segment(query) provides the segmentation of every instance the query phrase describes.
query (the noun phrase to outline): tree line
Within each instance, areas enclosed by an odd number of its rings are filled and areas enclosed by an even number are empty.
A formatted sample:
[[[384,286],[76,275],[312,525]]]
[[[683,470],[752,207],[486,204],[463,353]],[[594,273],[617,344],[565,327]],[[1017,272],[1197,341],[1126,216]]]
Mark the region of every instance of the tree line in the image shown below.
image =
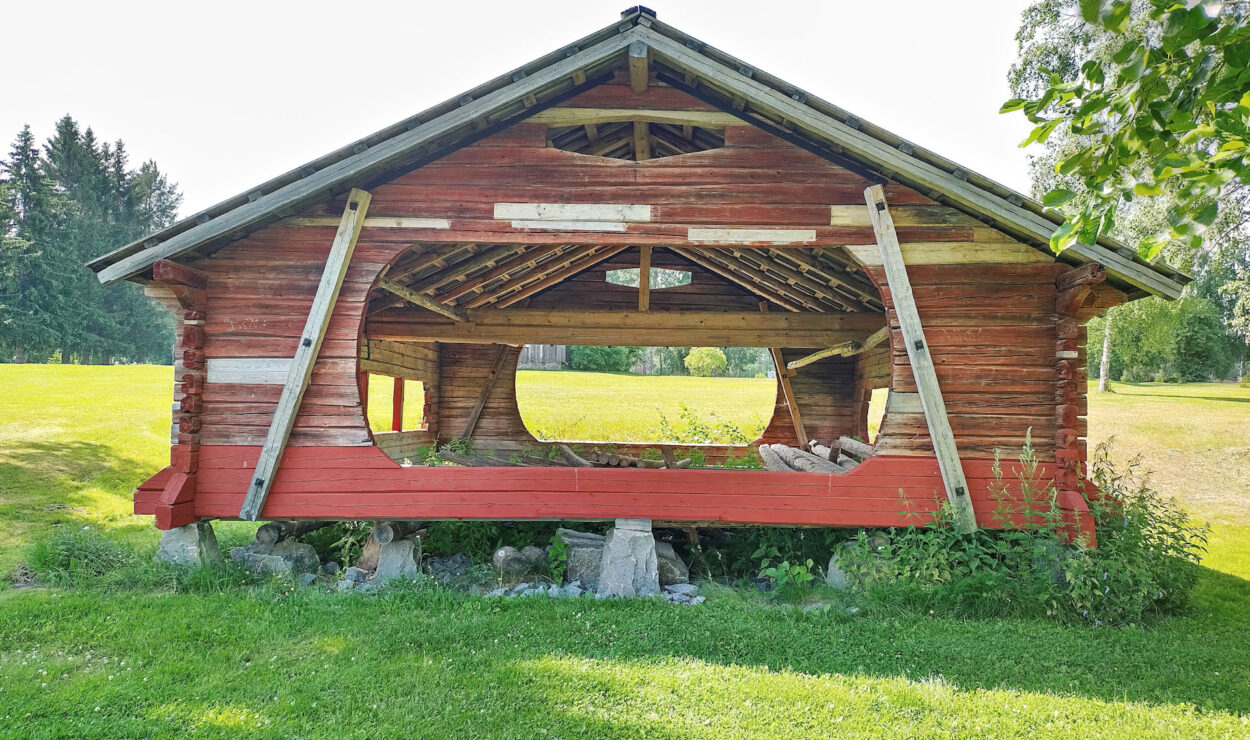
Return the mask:
[[[1003,105],[1003,112],[1022,111],[1036,127],[1021,146],[1032,146],[1033,195],[1066,218],[1051,242],[1057,250],[1078,239],[1086,243],[1108,234],[1135,246],[1145,259],[1162,259],[1194,277],[1178,302],[1149,298],[1117,307],[1089,323],[1090,378],[1099,375],[1106,345],[1105,376],[1117,380],[1194,381],[1244,376],[1250,348],[1250,3],[1174,2],[1167,0],[1038,0],[1024,11],[1017,35],[1019,56],[1008,77],[1013,97]]]
[[[178,188],[151,160],[132,168],[124,142],[100,142],[94,133],[67,115],[56,122],[54,132],[40,147],[28,124],[19,132],[0,166],[0,361],[105,364],[116,362],[170,363],[173,331],[171,317],[161,306],[143,295],[142,286],[132,284],[101,286],[85,262],[174,223],[182,197]]]

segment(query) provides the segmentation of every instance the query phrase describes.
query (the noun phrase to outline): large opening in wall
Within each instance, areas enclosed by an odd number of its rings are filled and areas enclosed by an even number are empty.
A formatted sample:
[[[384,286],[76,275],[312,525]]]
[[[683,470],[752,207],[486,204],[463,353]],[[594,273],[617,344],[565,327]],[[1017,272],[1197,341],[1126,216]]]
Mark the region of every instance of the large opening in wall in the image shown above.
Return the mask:
[[[394,425],[386,410],[395,403],[392,378],[371,381],[368,413],[375,443],[394,459],[412,459],[421,449],[472,450],[458,465],[494,466],[537,465],[563,443],[592,455],[620,455],[642,468],[663,455],[663,467],[680,466],[682,451],[701,446],[693,457],[711,466],[748,467],[743,460],[775,470],[846,472],[853,466],[827,468],[841,439],[873,440],[884,393],[872,404],[871,389],[890,383],[891,359],[881,296],[863,270],[840,249],[803,247],[651,246],[585,243],[586,234],[545,235],[539,221],[523,222],[543,243],[420,243],[401,250],[368,295],[361,370],[425,378],[428,426],[417,434],[386,434]],[[643,218],[618,206],[542,204],[532,209],[534,218]],[[615,234],[635,222],[553,221],[551,229],[599,228]],[[407,391],[402,429],[412,429],[418,392]],[[764,444],[796,458],[778,466],[757,452]],[[740,238],[733,230],[709,230],[708,239]],[[553,464],[603,466],[603,460],[560,460]],[[795,452],[827,456],[814,468]],[[740,236],[753,241],[762,235],[753,230]]]
[[[550,345],[528,345],[521,352],[516,379],[517,408],[528,432],[541,441],[581,441],[618,443],[746,445],[757,440],[771,421],[777,402],[777,384],[772,360],[766,348],[559,346],[554,354]]]
[[[371,432],[394,432],[418,430],[425,428],[425,394],[423,381],[369,372],[366,376],[368,421]]]

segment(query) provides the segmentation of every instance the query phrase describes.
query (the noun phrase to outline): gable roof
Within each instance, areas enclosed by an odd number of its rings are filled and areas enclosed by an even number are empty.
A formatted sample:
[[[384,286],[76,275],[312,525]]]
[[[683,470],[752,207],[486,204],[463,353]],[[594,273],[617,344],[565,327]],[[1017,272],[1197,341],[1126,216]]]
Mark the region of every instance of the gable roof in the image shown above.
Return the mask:
[[[659,80],[873,180],[898,182],[968,214],[1028,244],[1048,251],[1048,239],[1061,219],[1038,202],[888,132],[658,21],[651,10],[638,6],[623,13],[621,21],[443,103],[382,130],[88,263],[103,284],[142,277],[156,261],[211,250],[354,187],[369,188],[514,124],[606,80],[632,56],[648,55]],[[1175,299],[1190,278],[1167,264],[1146,262],[1132,249],[1110,238],[1100,238],[1097,245],[1074,244],[1056,258],[1074,264],[1097,262],[1104,266],[1110,282],[1134,296],[1150,293]]]

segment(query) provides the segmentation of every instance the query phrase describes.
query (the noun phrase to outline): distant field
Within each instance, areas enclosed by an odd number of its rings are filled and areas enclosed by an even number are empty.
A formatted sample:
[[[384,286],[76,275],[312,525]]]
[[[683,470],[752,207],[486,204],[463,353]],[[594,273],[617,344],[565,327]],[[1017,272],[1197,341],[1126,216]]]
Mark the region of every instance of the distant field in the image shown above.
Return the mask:
[[[519,371],[517,375],[517,394],[520,413],[530,432],[541,439],[629,442],[663,442],[658,433],[662,415],[680,429],[679,411],[684,403],[704,422],[719,420],[734,425],[752,439],[758,437],[771,417],[776,400],[776,380],[764,378],[708,378],[635,375],[562,371]]]

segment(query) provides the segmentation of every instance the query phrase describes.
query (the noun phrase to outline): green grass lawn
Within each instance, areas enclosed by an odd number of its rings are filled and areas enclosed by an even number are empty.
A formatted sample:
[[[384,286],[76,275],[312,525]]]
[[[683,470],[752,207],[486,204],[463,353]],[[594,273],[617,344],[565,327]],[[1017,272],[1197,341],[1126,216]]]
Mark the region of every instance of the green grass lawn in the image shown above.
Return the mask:
[[[193,590],[14,589],[0,586],[0,737],[250,735],[281,737],[473,736],[494,737],[570,736],[1121,737],[1245,737],[1250,735],[1250,532],[1245,481],[1250,392],[1229,385],[1125,386],[1093,400],[1092,432],[1098,439],[1115,432],[1123,452],[1136,447],[1160,470],[1159,484],[1217,526],[1190,612],[1147,629],[1093,629],[1025,619],[957,620],[876,611],[808,613],[726,592],[695,608],[648,602],[485,600],[444,592],[399,589],[373,597],[271,586]],[[129,515],[133,486],[166,463],[170,370],[156,367],[44,367],[0,365],[0,574],[21,564],[32,542],[63,526],[100,528],[151,553],[158,538],[148,518]],[[247,539],[254,524],[217,523],[224,545]],[[522,398],[529,384],[568,374],[536,373],[521,376]]]
[[[679,417],[682,403],[694,410],[701,421],[718,420],[732,424],[752,439],[758,437],[771,417],[776,400],[776,380],[763,378],[650,377],[624,374],[556,371],[519,371],[516,378],[518,407],[529,431],[540,439],[617,442],[667,442],[659,430],[662,417],[678,428],[682,427]]]

